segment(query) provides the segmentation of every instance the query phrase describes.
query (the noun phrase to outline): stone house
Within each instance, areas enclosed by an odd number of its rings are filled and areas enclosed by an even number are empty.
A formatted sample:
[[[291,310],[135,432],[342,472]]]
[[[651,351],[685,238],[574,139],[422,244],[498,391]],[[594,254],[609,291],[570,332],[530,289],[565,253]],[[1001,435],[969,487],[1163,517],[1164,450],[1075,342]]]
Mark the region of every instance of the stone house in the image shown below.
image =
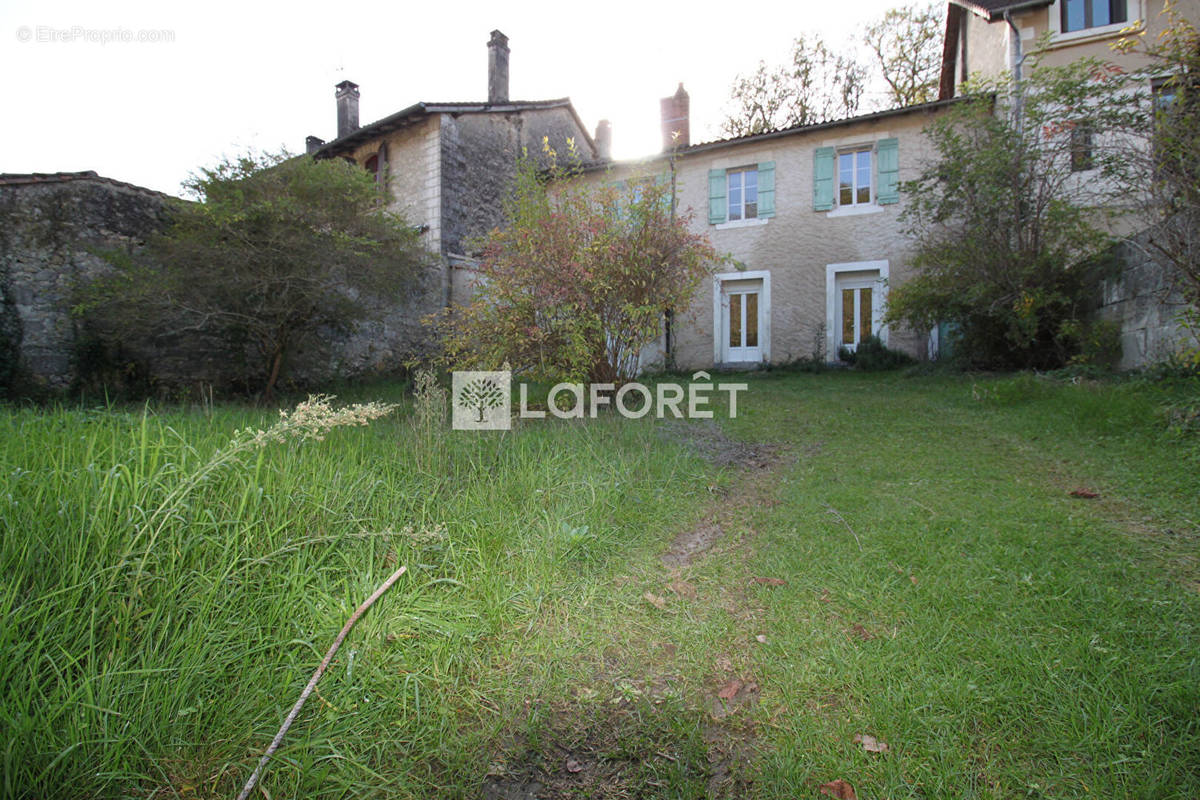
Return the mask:
[[[468,299],[473,278],[471,251],[475,240],[504,223],[505,198],[515,176],[518,159],[525,153],[534,158],[542,157],[544,142],[561,154],[573,150],[584,163],[608,157],[608,123],[602,122],[596,139],[589,135],[568,97],[534,102],[509,99],[509,49],[507,36],[495,29],[488,43],[487,100],[479,102],[419,102],[367,125],[359,126],[359,86],[347,80],[336,85],[337,137],[327,142],[309,135],[305,150],[315,158],[343,158],[373,173],[390,208],[421,229],[427,246],[437,259],[408,302],[387,312],[382,321],[364,326],[340,351],[342,371],[360,372],[375,365],[391,365],[428,348],[429,329],[420,323],[424,316]]]
[[[717,251],[732,256],[734,266],[714,276],[644,361],[647,365],[668,357],[680,368],[743,367],[805,359],[836,360],[840,347],[852,350],[867,335],[877,335],[890,346],[921,356],[927,341],[910,330],[890,330],[881,322],[888,285],[907,279],[911,244],[901,229],[899,217],[904,202],[898,184],[915,176],[929,152],[922,129],[954,100],[950,99],[859,116],[854,118],[696,144],[689,143],[688,98],[682,88],[662,103],[663,154],[650,159],[590,170],[589,178],[598,181],[637,181],[675,172],[678,208],[692,211],[693,230],[707,235]]]

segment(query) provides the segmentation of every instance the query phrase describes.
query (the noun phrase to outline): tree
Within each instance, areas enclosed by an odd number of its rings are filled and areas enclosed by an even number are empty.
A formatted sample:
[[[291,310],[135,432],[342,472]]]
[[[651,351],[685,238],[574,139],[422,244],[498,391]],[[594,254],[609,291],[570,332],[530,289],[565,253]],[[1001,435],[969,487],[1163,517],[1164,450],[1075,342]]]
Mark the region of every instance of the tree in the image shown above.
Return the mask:
[[[944,21],[942,10],[945,4],[929,3],[912,5],[887,11],[884,16],[866,30],[863,40],[874,56],[888,89],[888,98],[891,105],[904,106],[937,100],[940,76]]]
[[[690,214],[676,215],[669,181],[652,177],[631,181],[621,188],[558,166],[551,152],[551,168],[543,172],[528,158],[519,165],[514,192],[509,202],[507,229],[492,231],[482,244],[478,267],[480,278],[473,301],[443,317],[445,358],[454,368],[494,369],[504,362],[532,379],[608,382],[625,382],[637,374],[641,351],[661,335],[664,312],[686,308],[718,259],[706,238],[689,231]]]
[[[1121,193],[1127,168],[1125,132],[1136,126],[1142,113],[1136,95],[1124,92],[1121,72],[1096,60],[1084,59],[1065,67],[1035,66],[1025,83],[1024,102],[1011,104],[1020,114],[996,106],[995,96],[1005,97],[1012,87],[1006,83],[975,87],[969,98],[938,117],[925,131],[937,155],[916,179],[902,186],[908,200],[902,217],[915,241],[915,278],[892,290],[885,321],[927,330],[939,322],[957,322],[965,356],[976,366],[1007,368],[1048,368],[1060,366],[1079,353],[1085,339],[1097,338],[1086,319],[1112,239],[1106,231],[1122,209]]]
[[[1144,239],[1155,258],[1171,268],[1174,284],[1190,307],[1182,320],[1200,342],[1200,157],[1200,45],[1200,32],[1179,13],[1174,2],[1168,2],[1163,13],[1166,23],[1161,34],[1147,43],[1144,30],[1117,43],[1120,52],[1137,52],[1149,58],[1151,66],[1134,77],[1143,84],[1154,81],[1152,125],[1147,126],[1147,143],[1128,152],[1129,161],[1138,165],[1127,187],[1127,196],[1137,199],[1143,221],[1152,228]],[[1190,357],[1194,366],[1200,367],[1200,348],[1193,348]]]
[[[399,299],[426,260],[416,230],[384,207],[372,176],[342,160],[317,160],[282,153],[226,160],[191,177],[185,186],[197,201],[175,206],[168,229],[148,241],[143,258],[114,258],[115,272],[91,288],[89,306],[119,336],[153,336],[164,332],[191,333],[224,344],[231,365],[250,358],[265,399],[270,400],[287,357],[299,346],[326,330],[345,331]]]
[[[738,76],[731,90],[732,109],[722,124],[722,131],[729,136],[742,136],[852,116],[857,112],[867,78],[867,70],[851,55],[834,54],[817,35],[798,37],[794,42],[791,63],[777,67],[768,67],[764,61],[748,76]]]

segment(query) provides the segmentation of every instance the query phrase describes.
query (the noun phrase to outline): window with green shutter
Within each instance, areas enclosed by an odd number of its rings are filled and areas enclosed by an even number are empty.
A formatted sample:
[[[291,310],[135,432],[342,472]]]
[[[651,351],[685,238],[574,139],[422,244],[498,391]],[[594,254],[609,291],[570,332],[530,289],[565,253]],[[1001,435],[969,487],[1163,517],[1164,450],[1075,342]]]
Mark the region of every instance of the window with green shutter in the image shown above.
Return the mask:
[[[834,203],[834,179],[836,152],[834,147],[822,147],[816,149],[814,153],[814,184],[813,207],[815,211],[829,211],[833,209]]]

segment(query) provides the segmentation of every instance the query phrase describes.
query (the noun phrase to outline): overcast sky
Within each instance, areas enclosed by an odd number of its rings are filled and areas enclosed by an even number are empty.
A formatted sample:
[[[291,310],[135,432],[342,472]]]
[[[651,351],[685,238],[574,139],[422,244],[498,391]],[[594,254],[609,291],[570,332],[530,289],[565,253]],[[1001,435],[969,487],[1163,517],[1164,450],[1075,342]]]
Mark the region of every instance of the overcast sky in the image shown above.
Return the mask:
[[[56,3],[6,0],[0,8],[0,70],[6,123],[0,141],[0,172],[88,171],[175,194],[192,169],[249,149],[302,151],[306,134],[331,139],[335,131],[334,84],[346,78],[361,85],[360,120],[364,125],[418,101],[480,101],[486,99],[486,43],[493,28],[510,36],[510,97],[523,101],[569,96],[590,132],[602,117],[613,121],[614,156],[629,159],[658,149],[658,101],[683,82],[691,97],[692,142],[715,138],[735,75],[752,70],[760,59],[779,64],[797,35],[816,31],[832,45],[844,46],[898,0],[713,3],[596,2],[516,4],[454,0],[427,2],[281,4],[274,9],[253,1]]]

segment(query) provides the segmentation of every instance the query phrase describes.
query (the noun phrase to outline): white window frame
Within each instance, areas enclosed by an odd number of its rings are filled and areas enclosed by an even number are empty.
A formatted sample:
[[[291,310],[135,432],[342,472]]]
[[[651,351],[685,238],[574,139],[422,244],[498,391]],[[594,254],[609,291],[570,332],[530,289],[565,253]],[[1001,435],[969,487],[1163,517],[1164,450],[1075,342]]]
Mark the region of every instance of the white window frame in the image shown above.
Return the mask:
[[[724,344],[724,331],[722,301],[722,287],[725,282],[758,280],[763,281],[758,303],[758,312],[759,316],[758,331],[760,357],[761,363],[769,363],[771,354],[771,275],[769,270],[719,273],[713,276],[713,365],[723,364]]]
[[[1064,44],[1112,36],[1133,25],[1143,26],[1145,17],[1144,0],[1127,0],[1128,21],[1067,32],[1062,31],[1062,0],[1054,0],[1048,11],[1048,21],[1053,44]]]
[[[889,262],[885,260],[835,263],[826,265],[826,360],[830,363],[836,363],[838,350],[840,346],[840,331],[836,326],[840,297],[837,278],[840,273],[872,271],[877,271],[878,275],[872,294],[872,328],[883,343],[887,345],[889,332],[886,326],[882,324],[882,316],[886,299],[885,295],[890,273]]]
[[[746,224],[758,219],[758,196],[757,165],[748,165],[743,167],[727,168],[726,173],[726,223]],[[755,211],[754,216],[746,216],[746,195],[744,174],[753,173],[755,177],[755,188],[756,192]],[[741,202],[738,211],[739,215],[737,219],[733,218],[733,208],[731,204],[732,192],[731,184],[734,175],[742,175],[740,190]]]
[[[835,154],[834,174],[835,182],[835,209],[862,209],[876,206],[877,192],[875,175],[876,169],[876,159],[875,146],[873,143],[839,148]],[[852,203],[846,204],[841,203],[841,174],[840,165],[842,157],[848,155],[855,156],[853,163],[852,176]],[[858,191],[862,187],[858,182],[858,162],[857,155],[863,152],[868,153],[867,184],[869,199],[865,202],[857,201]]]

